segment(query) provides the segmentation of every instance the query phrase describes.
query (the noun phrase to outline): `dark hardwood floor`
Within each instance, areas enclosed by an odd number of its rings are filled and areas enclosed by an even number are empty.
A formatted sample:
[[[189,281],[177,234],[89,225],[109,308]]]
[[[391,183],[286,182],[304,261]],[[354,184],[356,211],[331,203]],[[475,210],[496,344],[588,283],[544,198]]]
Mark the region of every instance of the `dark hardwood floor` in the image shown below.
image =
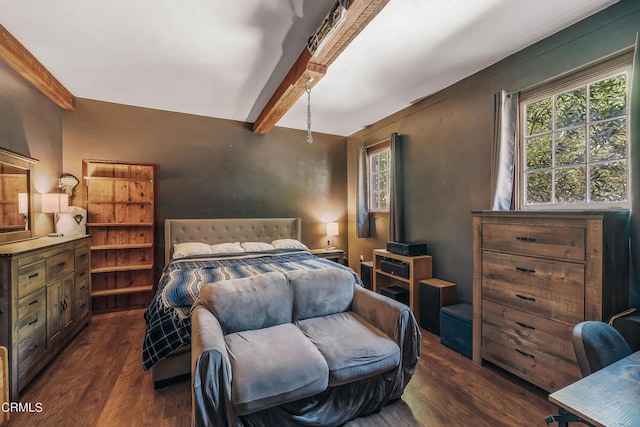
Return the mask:
[[[93,323],[81,332],[22,393],[21,402],[41,403],[43,412],[13,413],[6,426],[189,426],[191,418],[190,380],[182,380],[160,390],[154,390],[149,372],[143,372],[141,365],[141,346],[144,330],[143,310],[134,310],[93,316]],[[492,366],[476,366],[470,360],[441,345],[437,336],[423,331],[422,356],[415,374],[401,399],[388,405],[379,413],[353,420],[347,427],[382,426],[497,426],[545,425],[543,420],[546,415],[556,413],[556,408],[548,402],[546,393]]]

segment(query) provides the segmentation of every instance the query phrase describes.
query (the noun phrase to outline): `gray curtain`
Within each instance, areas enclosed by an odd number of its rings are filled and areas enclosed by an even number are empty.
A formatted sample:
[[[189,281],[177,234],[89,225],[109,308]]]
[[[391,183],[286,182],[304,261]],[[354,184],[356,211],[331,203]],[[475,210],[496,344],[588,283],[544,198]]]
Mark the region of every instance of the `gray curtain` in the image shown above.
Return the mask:
[[[404,228],[402,206],[402,167],[400,135],[395,132],[391,134],[390,153],[390,197],[389,220],[389,241],[404,242]]]
[[[362,238],[370,237],[368,203],[368,184],[367,161],[367,152],[366,148],[361,148],[360,151],[358,161],[357,184],[357,237]]]
[[[630,142],[630,165],[631,169],[630,190],[630,195],[631,221],[630,228],[631,260],[636,279],[640,279],[640,40],[640,32],[636,36],[636,43],[633,64],[633,71],[631,87],[630,112],[631,141]]]
[[[494,95],[494,130],[492,154],[492,167],[491,210],[497,211],[514,209],[515,205],[513,198],[514,190],[515,157],[517,138],[517,132],[519,93],[509,93],[502,91]]]

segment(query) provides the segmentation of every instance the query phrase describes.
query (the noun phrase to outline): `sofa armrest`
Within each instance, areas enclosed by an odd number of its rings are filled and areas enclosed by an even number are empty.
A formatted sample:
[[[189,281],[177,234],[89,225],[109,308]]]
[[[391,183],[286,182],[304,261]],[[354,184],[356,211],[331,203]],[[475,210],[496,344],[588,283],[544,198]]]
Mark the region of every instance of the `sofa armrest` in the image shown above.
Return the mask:
[[[402,316],[406,316],[410,309],[405,305],[382,295],[378,294],[359,286],[355,286],[355,290],[352,305],[352,311],[359,315],[388,336],[397,343],[400,344],[399,337],[399,323]]]
[[[192,407],[193,411],[192,422],[194,426],[207,426],[236,425],[238,421],[233,407],[231,395],[231,367],[220,323],[206,307],[196,304],[191,313],[192,327]]]
[[[400,346],[401,357],[400,368],[397,372],[400,376],[396,390],[391,399],[399,398],[414,372],[421,353],[421,332],[412,312],[408,306],[356,285],[351,310],[384,333]]]

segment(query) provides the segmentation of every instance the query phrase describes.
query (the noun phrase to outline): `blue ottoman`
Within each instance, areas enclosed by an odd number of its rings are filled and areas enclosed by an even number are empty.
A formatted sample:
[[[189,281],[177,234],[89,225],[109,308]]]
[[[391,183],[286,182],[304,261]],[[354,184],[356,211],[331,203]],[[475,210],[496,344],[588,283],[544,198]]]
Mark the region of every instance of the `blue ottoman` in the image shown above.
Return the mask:
[[[467,303],[459,303],[440,308],[440,335],[442,344],[471,359],[472,357],[472,318],[473,314],[472,305]]]

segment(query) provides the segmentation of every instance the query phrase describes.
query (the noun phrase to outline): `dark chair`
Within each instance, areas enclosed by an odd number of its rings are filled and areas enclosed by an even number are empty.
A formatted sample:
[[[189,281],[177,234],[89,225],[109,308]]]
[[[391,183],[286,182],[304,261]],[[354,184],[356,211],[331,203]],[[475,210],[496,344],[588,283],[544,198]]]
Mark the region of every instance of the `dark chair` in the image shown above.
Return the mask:
[[[632,350],[622,335],[612,326],[606,323],[598,321],[586,321],[580,323],[573,328],[573,346],[583,378],[627,356],[632,354]],[[587,425],[591,426],[591,424],[580,418],[561,409],[560,414],[553,416],[546,416],[545,423],[558,422],[558,427],[567,426],[569,422],[581,422]]]
[[[612,326],[606,323],[597,321],[586,321],[580,323],[574,327],[573,334],[573,341],[574,349],[583,378],[627,356],[632,354],[632,350],[622,335]]]

